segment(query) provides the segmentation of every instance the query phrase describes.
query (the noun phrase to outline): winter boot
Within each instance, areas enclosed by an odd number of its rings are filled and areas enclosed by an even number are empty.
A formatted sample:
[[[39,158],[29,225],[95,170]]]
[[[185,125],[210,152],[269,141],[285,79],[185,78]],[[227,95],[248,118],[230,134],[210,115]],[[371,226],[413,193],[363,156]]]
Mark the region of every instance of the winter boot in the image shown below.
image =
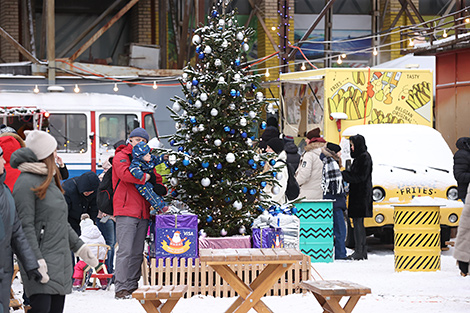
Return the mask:
[[[468,271],[469,265],[469,263],[468,262],[458,261],[458,265],[461,272],[460,271],[461,276],[463,276],[464,277],[469,275]]]

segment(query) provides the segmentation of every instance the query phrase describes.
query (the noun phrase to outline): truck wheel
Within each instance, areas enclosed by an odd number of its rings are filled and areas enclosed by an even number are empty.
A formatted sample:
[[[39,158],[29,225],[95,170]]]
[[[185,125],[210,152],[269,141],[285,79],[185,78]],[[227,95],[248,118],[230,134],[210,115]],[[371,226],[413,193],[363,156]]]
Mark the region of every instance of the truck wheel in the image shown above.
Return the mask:
[[[351,225],[351,223],[350,218],[346,218],[347,224],[347,234],[345,244],[346,247],[350,249],[354,249],[355,245],[355,243],[353,229]]]

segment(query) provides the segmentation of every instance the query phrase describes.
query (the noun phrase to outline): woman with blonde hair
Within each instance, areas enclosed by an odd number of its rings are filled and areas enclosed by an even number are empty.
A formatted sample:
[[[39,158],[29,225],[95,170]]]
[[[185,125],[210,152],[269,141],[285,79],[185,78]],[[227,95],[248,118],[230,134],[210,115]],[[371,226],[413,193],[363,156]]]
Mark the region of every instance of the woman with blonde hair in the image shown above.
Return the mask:
[[[60,182],[61,177],[55,161],[54,153],[57,147],[57,141],[49,134],[42,131],[31,131],[25,139],[26,147],[16,150],[11,157],[11,167],[20,169],[21,173],[16,182],[13,194],[17,210],[26,236],[40,265],[39,271],[42,275],[42,280],[38,282],[28,279],[21,264],[20,269],[26,294],[30,299],[31,313],[63,312],[65,295],[71,293],[73,268],[70,250],[72,250],[88,264],[94,267],[98,265],[98,261],[94,255],[73,230],[68,222],[68,209]]]

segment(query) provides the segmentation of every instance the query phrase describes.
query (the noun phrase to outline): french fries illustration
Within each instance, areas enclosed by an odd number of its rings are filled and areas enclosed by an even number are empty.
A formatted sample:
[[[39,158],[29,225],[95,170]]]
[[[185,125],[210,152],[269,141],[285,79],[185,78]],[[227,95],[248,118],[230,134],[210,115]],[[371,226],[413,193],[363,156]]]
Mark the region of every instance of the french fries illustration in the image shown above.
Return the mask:
[[[352,74],[353,80],[356,84],[363,85],[364,85],[366,81],[364,72],[360,71],[353,71]]]
[[[431,99],[431,92],[430,87],[431,87],[429,82],[423,81],[423,82],[413,85],[413,86],[408,92],[408,97],[406,101],[408,105],[415,110],[423,106],[428,103]]]
[[[372,98],[368,98],[367,91],[363,91],[350,86],[345,90],[340,88],[337,93],[332,97],[328,98],[328,102],[329,108],[330,113],[337,112],[342,112],[347,114],[349,119],[351,120],[364,118],[365,116],[369,116],[372,110]],[[367,108],[366,105],[366,100],[367,102]]]
[[[405,123],[403,119],[399,118],[395,115],[390,113],[384,115],[383,111],[379,110],[378,110],[374,108],[372,112],[371,117],[369,121],[369,124],[386,124],[384,123],[391,124],[401,124]]]

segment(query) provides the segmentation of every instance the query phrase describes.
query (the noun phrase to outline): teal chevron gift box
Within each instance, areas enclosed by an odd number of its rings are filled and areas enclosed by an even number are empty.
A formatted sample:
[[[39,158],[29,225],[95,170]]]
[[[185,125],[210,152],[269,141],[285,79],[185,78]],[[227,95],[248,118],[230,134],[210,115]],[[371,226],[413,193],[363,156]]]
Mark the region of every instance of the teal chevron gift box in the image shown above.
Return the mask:
[[[312,262],[322,262],[327,263],[333,261],[334,240],[333,237],[333,200],[306,200],[295,204],[297,211],[296,215],[300,221],[299,243],[301,252],[310,256]]]

